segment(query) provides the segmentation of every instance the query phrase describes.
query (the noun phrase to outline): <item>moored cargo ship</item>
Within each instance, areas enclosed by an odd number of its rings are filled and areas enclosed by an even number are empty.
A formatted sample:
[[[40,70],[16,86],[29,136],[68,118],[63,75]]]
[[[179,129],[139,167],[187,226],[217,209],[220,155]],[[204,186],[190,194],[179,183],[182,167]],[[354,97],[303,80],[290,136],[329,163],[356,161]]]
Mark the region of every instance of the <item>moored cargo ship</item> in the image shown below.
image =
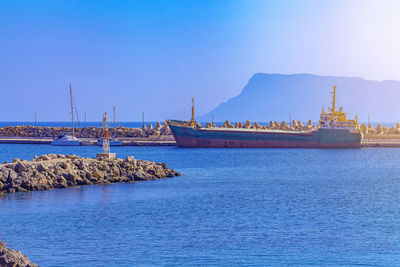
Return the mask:
[[[195,122],[194,117],[194,104],[192,107],[192,117],[190,121],[169,120],[168,123],[176,141],[178,146],[185,147],[204,147],[215,148],[219,147],[236,148],[356,148],[361,147],[362,135],[359,131],[358,126],[358,120],[357,115],[354,120],[348,120],[345,113],[343,113],[342,108],[336,110],[335,104],[336,86],[334,86],[332,94],[332,107],[330,107],[328,113],[322,110],[319,123],[317,129],[306,131],[289,131],[266,129],[221,128],[217,127],[202,127]]]

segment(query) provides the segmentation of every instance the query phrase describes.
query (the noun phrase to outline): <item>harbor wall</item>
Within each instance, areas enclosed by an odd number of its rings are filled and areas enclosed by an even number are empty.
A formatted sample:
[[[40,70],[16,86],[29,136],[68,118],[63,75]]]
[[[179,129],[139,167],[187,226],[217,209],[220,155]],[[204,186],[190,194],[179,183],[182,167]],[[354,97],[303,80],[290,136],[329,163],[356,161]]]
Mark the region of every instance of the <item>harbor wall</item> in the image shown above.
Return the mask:
[[[68,127],[42,127],[26,126],[20,125],[22,126],[12,126],[0,127],[0,137],[21,137],[34,138],[32,137],[41,138],[55,138],[63,134],[69,134],[72,132],[72,128]],[[151,124],[145,125],[141,128],[131,128],[123,127],[109,128],[111,136],[118,138],[152,138],[164,136],[172,136],[168,124],[157,122],[155,126]],[[100,138],[103,133],[103,128],[99,127],[85,127],[81,128],[75,128],[75,136],[78,138]]]

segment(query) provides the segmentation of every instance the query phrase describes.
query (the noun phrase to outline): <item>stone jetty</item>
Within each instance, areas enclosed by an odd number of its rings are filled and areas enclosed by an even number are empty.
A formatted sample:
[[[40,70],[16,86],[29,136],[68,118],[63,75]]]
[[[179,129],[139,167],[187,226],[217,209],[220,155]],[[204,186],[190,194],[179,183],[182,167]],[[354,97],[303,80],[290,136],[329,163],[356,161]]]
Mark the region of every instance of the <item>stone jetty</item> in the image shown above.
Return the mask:
[[[9,267],[37,267],[39,266],[35,264],[30,261],[21,251],[17,251],[13,249],[9,248],[7,248],[5,244],[1,241],[0,242],[0,266]]]
[[[44,127],[24,126],[12,126],[0,127],[0,137],[42,137],[40,138],[48,137],[55,138],[62,134],[70,133],[72,129],[68,127]],[[119,127],[111,128],[109,129],[112,136],[119,138],[140,138],[149,137],[168,136],[172,136],[169,126],[164,122],[161,126],[161,122],[157,122],[155,126],[151,124],[147,125],[149,126],[144,125],[143,129],[137,128]],[[83,127],[81,128],[75,128],[75,136],[78,138],[98,138],[102,136],[103,132],[103,128],[99,127]]]
[[[168,168],[165,163],[156,163],[152,161],[140,160],[135,159],[133,156],[129,156],[124,159],[116,158],[112,159],[102,158],[98,159],[86,158],[74,155],[63,155],[49,154],[47,155],[37,156],[31,161],[15,159],[10,163],[5,163],[0,165],[0,193],[8,193],[45,190],[56,188],[64,188],[83,185],[102,184],[107,184],[119,182],[128,182],[159,179],[170,177],[180,176],[180,173]]]

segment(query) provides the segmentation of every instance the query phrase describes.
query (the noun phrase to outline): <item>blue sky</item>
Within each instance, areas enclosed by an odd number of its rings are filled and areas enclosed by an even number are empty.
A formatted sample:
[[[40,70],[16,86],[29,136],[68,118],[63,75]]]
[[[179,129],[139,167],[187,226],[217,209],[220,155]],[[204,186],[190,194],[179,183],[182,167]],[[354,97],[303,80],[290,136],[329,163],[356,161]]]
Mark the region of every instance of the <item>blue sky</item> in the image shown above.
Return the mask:
[[[117,106],[117,119],[123,121],[141,121],[141,111],[145,112],[147,120],[163,120],[167,118],[190,118],[190,97],[196,96],[196,110],[198,114],[206,113],[223,101],[238,94],[253,74],[258,72],[273,73],[309,73],[326,75],[355,76],[380,80],[400,80],[400,37],[398,33],[400,24],[400,1],[311,1],[223,0],[185,1],[181,0],[105,1],[39,1],[0,0],[0,88],[2,97],[0,120],[32,120],[35,110],[40,121],[63,121],[69,118],[68,85],[72,84],[78,111],[87,113],[87,120],[100,120],[103,111],[111,112],[113,104]]]

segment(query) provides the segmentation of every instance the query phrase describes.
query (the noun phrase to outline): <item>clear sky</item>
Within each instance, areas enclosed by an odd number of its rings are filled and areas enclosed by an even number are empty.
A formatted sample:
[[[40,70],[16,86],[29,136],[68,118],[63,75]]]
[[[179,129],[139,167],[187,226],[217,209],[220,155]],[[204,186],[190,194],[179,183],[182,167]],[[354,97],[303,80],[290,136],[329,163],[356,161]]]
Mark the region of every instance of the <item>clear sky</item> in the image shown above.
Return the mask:
[[[328,75],[353,76],[379,80],[400,80],[400,1],[337,0],[333,1],[307,0],[298,1],[238,0],[160,0],[90,1],[59,0],[40,1],[0,0],[0,89],[1,93],[0,120],[33,120],[32,112],[36,111],[40,121],[63,121],[69,118],[68,86],[71,82],[79,112],[87,112],[87,120],[100,120],[103,111],[111,112],[113,104],[117,106],[117,119],[123,121],[141,121],[141,111],[145,112],[146,120],[163,120],[167,118],[190,118],[190,97],[196,96],[196,110],[198,114],[206,113],[223,101],[238,94],[253,74],[258,72],[273,73],[308,73]]]

